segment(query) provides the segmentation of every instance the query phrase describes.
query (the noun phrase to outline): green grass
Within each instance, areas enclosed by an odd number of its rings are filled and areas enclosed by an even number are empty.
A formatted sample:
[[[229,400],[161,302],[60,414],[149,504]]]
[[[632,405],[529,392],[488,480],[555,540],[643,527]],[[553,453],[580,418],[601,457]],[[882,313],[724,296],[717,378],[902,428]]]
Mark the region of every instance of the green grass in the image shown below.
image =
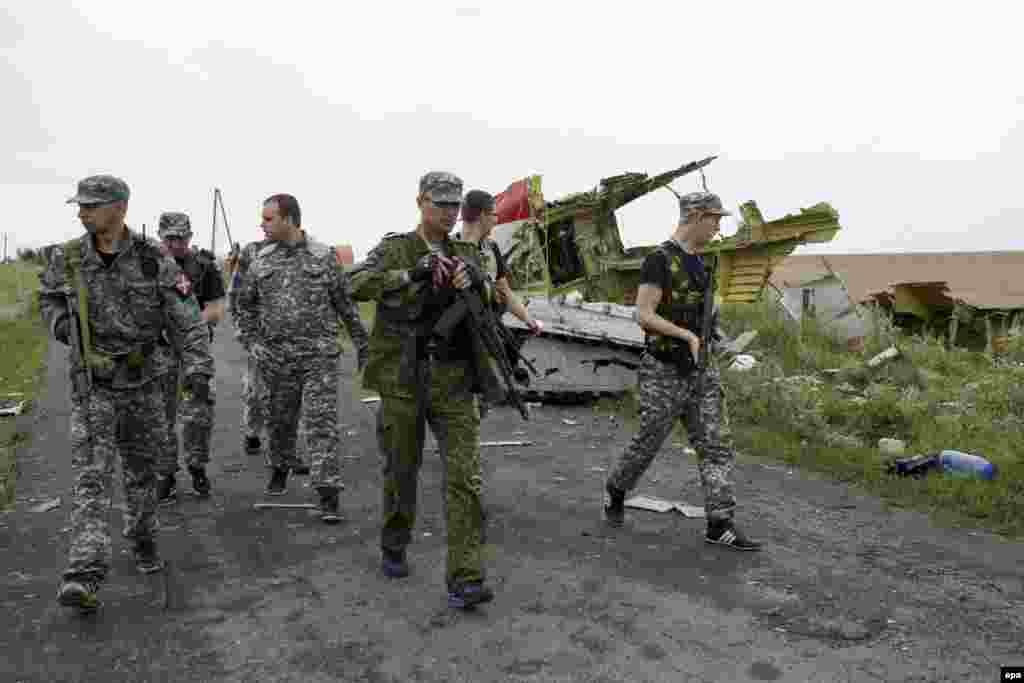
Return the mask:
[[[747,329],[757,329],[760,335],[748,349],[761,363],[747,372],[722,371],[737,448],[746,454],[780,460],[861,485],[892,504],[927,510],[948,523],[968,522],[1014,538],[1024,536],[1024,378],[1024,368],[1014,365],[1024,361],[1024,337],[1012,337],[1010,352],[999,362],[982,353],[947,348],[937,339],[903,334],[881,320],[863,355],[848,353],[844,345],[810,324],[802,331],[779,317],[771,305],[729,306],[723,312],[723,326],[731,337]],[[908,456],[952,449],[979,454],[1000,466],[996,481],[970,481],[947,479],[937,472],[920,481],[885,475],[886,462],[878,452],[877,441],[885,436],[906,441]],[[599,404],[598,411],[622,413],[630,428],[635,428],[635,401],[631,395],[621,400]],[[901,358],[872,371],[864,367],[866,359],[894,344],[901,350]],[[841,370],[833,380],[821,371],[828,369]],[[858,390],[863,400],[851,401],[850,389]],[[686,439],[678,427],[672,439]]]
[[[34,295],[38,288],[37,267],[18,263],[0,265],[0,306],[13,306],[24,300],[27,309],[15,317],[0,317],[0,338],[3,342],[3,352],[0,356],[0,398],[34,401],[40,386],[47,352],[47,336],[39,317],[38,302]],[[7,509],[15,500],[16,468],[15,450],[27,441],[28,436],[15,430],[15,418],[3,417],[0,421],[0,509]]]

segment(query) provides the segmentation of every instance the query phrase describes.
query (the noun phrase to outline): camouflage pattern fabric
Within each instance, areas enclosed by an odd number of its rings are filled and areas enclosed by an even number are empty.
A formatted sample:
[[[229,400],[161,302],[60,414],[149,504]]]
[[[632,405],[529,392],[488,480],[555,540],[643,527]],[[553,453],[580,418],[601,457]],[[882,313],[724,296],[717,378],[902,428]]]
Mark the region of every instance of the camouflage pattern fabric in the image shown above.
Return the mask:
[[[261,437],[265,423],[265,408],[268,398],[265,385],[260,374],[257,361],[249,354],[247,360],[247,364],[243,379],[243,399],[242,438]]]
[[[163,439],[164,406],[158,383],[154,382],[136,388],[115,390],[96,384],[89,395],[72,393],[71,427],[72,469],[75,478],[71,508],[71,535],[68,566],[63,575],[65,579],[87,578],[103,582],[109,570],[112,556],[108,519],[113,493],[113,482],[116,460],[120,456],[126,507],[124,518],[124,535],[136,542],[154,538],[156,527],[156,497],[154,465],[157,449],[153,447]]]
[[[481,497],[482,485],[479,444],[480,417],[472,396],[467,393],[449,393],[447,386],[462,382],[460,375],[467,373],[467,367],[437,366],[430,390],[430,408],[427,414],[427,421],[437,441],[443,465],[443,484],[448,543],[446,577],[449,587],[457,582],[478,581],[484,578],[483,558],[484,520]],[[409,544],[416,519],[418,477],[423,455],[416,442],[417,403],[413,399],[383,395],[378,415],[378,441],[381,447],[383,488],[381,546],[387,550],[400,551]]]
[[[709,365],[703,384],[703,396],[695,395],[697,373],[682,376],[675,365],[662,362],[644,353],[638,373],[638,395],[640,426],[608,480],[611,485],[623,491],[632,491],[671,432],[676,420],[680,419],[698,456],[698,465],[708,519],[732,519],[736,504],[732,482],[735,458],[724,393],[718,368],[713,363]]]
[[[94,366],[94,374],[101,373],[100,381],[109,382],[115,388],[135,387],[150,382],[165,371],[161,366],[159,354],[147,353],[140,366],[134,367],[127,361],[129,355],[149,345],[154,345],[165,330],[182,355],[185,374],[213,375],[213,361],[209,351],[209,330],[202,320],[194,296],[183,293],[179,286],[183,276],[173,259],[163,256],[156,245],[135,232],[129,232],[129,237],[117,245],[118,256],[108,269],[97,254],[91,237],[85,234],[81,239],[81,268],[88,291],[91,336],[94,350],[104,362]],[[61,316],[78,312],[77,283],[65,282],[65,261],[64,246],[55,247],[47,267],[40,275],[40,309],[42,318],[52,332]],[[81,359],[71,353],[72,377],[81,366]],[[68,308],[69,293],[73,309]]]
[[[90,362],[93,376],[92,392],[86,395],[83,387],[74,388],[74,380],[83,364],[78,352],[69,353],[69,377],[72,381],[72,461],[77,475],[72,497],[72,535],[67,578],[83,576],[103,580],[110,563],[110,542],[106,519],[110,504],[114,458],[121,456],[128,513],[125,522],[126,536],[140,542],[154,535],[155,483],[154,466],[166,436],[165,407],[157,380],[166,370],[156,351],[156,339],[165,333],[179,350],[186,373],[213,375],[208,333],[194,298],[177,288],[180,271],[172,259],[162,256],[157,246],[130,230],[126,239],[116,245],[117,256],[108,268],[96,253],[92,237],[84,234],[76,246],[54,247],[48,265],[40,275],[40,313],[51,332],[64,315],[76,315],[80,304],[75,282],[67,282],[66,257],[79,253],[88,307],[93,352]]]
[[[180,364],[170,348],[165,347],[160,350],[169,357],[164,361],[169,370],[158,379],[165,404],[166,438],[156,465],[156,472],[161,475],[172,474],[178,471],[179,442],[176,428],[180,418],[183,435],[186,468],[206,467],[209,462],[211,440],[216,398],[214,381],[209,384],[209,402],[200,401],[191,396],[183,396],[182,387],[184,378],[180,372]]]
[[[363,386],[381,393],[377,438],[381,450],[383,475],[381,544],[384,549],[401,550],[410,542],[416,516],[418,475],[423,453],[416,437],[417,405],[414,386],[400,379],[404,339],[430,310],[426,309],[423,285],[409,283],[403,275],[430,251],[426,241],[414,232],[387,235],[352,272],[353,297],[358,301],[376,301],[378,311],[370,343],[370,357],[363,376]],[[469,362],[434,362],[430,375],[426,412],[427,422],[438,443],[445,466],[444,494],[446,507],[448,554],[446,575],[449,582],[483,580],[482,554],[484,517],[481,498],[482,481],[479,444],[480,415],[472,396],[473,382]],[[457,256],[480,266],[478,247],[474,243],[447,240],[441,245],[447,256]],[[479,368],[490,361],[478,358]],[[408,323],[395,321],[404,317]]]
[[[68,199],[66,203],[76,203],[87,206],[129,200],[130,192],[128,185],[124,180],[110,175],[98,175],[85,178],[78,183],[76,195]]]
[[[341,487],[337,448],[337,394],[338,388],[339,322],[345,325],[362,363],[368,355],[368,336],[349,294],[347,278],[337,264],[333,249],[304,238],[295,244],[266,243],[255,249],[248,248],[233,313],[241,340],[254,358],[266,392],[266,419],[270,440],[270,465],[276,467],[295,460],[295,441],[298,416],[305,402],[305,430],[310,453],[313,486]]]
[[[289,468],[298,462],[296,447],[300,418],[310,460],[311,487],[316,488],[323,487],[339,489],[343,488],[338,451],[337,401],[340,376],[338,357],[334,356],[306,362],[276,361],[260,361],[259,371],[265,381],[268,398],[267,407],[267,428],[269,440],[268,460],[272,468]]]
[[[280,358],[308,359],[339,355],[339,323],[343,323],[361,358],[365,358],[368,348],[368,336],[350,296],[346,274],[338,267],[334,251],[326,245],[304,239],[294,244],[279,242],[263,243],[257,248],[247,247],[240,261],[240,281],[233,292],[233,316],[239,340],[249,350],[257,340],[264,353]]]

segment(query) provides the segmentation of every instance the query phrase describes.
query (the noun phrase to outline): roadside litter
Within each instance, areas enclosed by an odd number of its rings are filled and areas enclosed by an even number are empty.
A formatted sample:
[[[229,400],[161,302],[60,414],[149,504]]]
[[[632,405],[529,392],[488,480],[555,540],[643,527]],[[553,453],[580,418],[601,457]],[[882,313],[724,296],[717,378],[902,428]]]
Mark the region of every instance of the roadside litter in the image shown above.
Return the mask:
[[[746,371],[756,366],[757,365],[757,361],[755,357],[748,354],[738,354],[728,368],[731,370],[740,371]]]
[[[671,501],[650,496],[643,495],[639,495],[626,500],[624,504],[626,507],[645,510],[662,513],[674,510],[689,518],[701,518],[705,517],[705,512],[703,507],[689,505],[680,501]]]
[[[311,503],[256,503],[252,506],[257,510],[266,509],[315,509],[319,506]]]
[[[888,473],[919,478],[934,470],[941,470],[946,477],[958,479],[993,480],[998,477],[998,466],[980,456],[947,449],[938,454],[918,455],[907,458],[899,458],[888,465]]]
[[[35,513],[46,512],[58,508],[61,504],[61,499],[60,497],[41,503],[30,508],[30,511]]]
[[[4,399],[0,399],[0,416],[16,416],[21,415],[28,403],[26,400],[19,401],[15,401]]]

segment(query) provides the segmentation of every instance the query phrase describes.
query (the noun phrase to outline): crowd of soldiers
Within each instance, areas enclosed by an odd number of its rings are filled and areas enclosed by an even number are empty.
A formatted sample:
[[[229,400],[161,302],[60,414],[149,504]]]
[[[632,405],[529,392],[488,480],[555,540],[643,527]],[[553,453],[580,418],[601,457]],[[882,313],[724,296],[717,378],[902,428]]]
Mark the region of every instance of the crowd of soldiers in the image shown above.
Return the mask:
[[[299,203],[293,195],[275,194],[262,202],[262,239],[246,245],[234,258],[229,289],[212,253],[189,246],[193,231],[186,213],[161,214],[157,242],[127,228],[125,220],[130,192],[125,181],[109,175],[86,177],[68,203],[77,203],[85,234],[53,248],[41,281],[41,314],[54,338],[69,347],[73,484],[69,558],[57,596],[62,605],[93,611],[111,563],[111,540],[107,525],[115,466],[120,458],[126,504],[123,535],[131,542],[137,569],[146,574],[164,569],[156,543],[156,508],[176,501],[180,449],[196,496],[209,497],[213,486],[207,473],[215,403],[214,364],[210,349],[216,327],[229,308],[237,339],[247,352],[241,444],[247,454],[264,454],[269,472],[265,494],[284,495],[291,475],[309,473],[323,523],[339,523],[343,482],[338,451],[339,332],[343,324],[355,348],[364,388],[380,393],[376,432],[382,467],[381,571],[396,580],[410,574],[407,552],[416,518],[418,481],[427,425],[441,447],[448,543],[446,575],[448,605],[467,609],[494,599],[482,561],[485,527],[479,442],[481,415],[505,397],[487,352],[462,317],[449,320],[457,305],[472,295],[496,312],[510,311],[536,335],[542,328],[510,288],[507,265],[490,236],[496,222],[495,197],[478,189],[463,195],[463,181],[449,172],[429,172],[421,178],[416,199],[421,219],[412,231],[388,234],[348,273],[338,265],[334,249],[312,238],[303,228]],[[723,211],[719,197],[704,191],[681,198],[682,217],[673,237],[645,260],[637,301],[638,319],[649,340],[640,371],[640,428],[606,483],[604,516],[613,527],[623,524],[625,493],[634,488],[678,419],[682,419],[698,453],[708,521],[706,541],[744,550],[760,548],[735,527],[731,471],[734,459],[721,383],[713,365],[698,379],[679,356],[700,351],[692,313],[709,287],[709,267],[697,252],[717,231]],[[377,304],[372,335],[364,328],[355,301]],[[299,431],[307,443],[309,465],[295,455]],[[456,330],[441,338],[434,333],[443,319]],[[450,234],[462,212],[463,232]],[[181,424],[183,449],[176,437]]]

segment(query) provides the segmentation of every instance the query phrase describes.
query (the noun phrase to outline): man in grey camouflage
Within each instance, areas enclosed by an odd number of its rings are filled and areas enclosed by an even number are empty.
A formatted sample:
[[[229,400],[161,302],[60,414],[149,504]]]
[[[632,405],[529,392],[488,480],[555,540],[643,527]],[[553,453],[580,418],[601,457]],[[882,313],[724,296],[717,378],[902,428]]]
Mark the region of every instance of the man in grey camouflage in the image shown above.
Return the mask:
[[[759,550],[761,544],[746,537],[734,524],[735,499],[731,477],[735,459],[721,377],[713,360],[709,362],[703,377],[696,371],[704,300],[714,273],[699,252],[718,231],[722,215],[728,215],[716,194],[697,192],[680,197],[680,222],[672,237],[644,259],[636,303],[638,321],[645,333],[646,348],[638,373],[640,426],[606,483],[605,517],[613,527],[624,523],[624,499],[653,460],[678,419],[686,429],[698,456],[708,526],[704,541],[742,550]]]
[[[268,421],[270,478],[266,491],[269,496],[285,494],[289,470],[288,463],[294,459],[298,422],[302,415],[311,459],[312,485],[319,493],[321,518],[326,524],[340,521],[338,491],[343,487],[337,450],[337,402],[339,379],[339,322],[344,324],[356,348],[360,370],[364,366],[368,352],[368,336],[349,294],[347,278],[337,263],[333,248],[309,239],[301,227],[301,215],[298,203],[292,195],[280,194],[268,198],[263,204],[262,225],[267,241],[258,248],[240,281],[235,316],[240,341],[255,359],[269,397],[266,415]]]
[[[215,386],[211,382],[208,399],[201,400],[182,390],[181,360],[165,334],[158,342],[160,357],[166,368],[161,380],[166,404],[167,432],[165,447],[157,464],[158,484],[157,489],[158,503],[164,505],[172,503],[177,497],[176,479],[179,446],[176,428],[180,414],[187,468],[192,478],[193,490],[198,497],[210,496],[211,486],[206,470],[210,455],[210,445],[215,407]],[[222,274],[211,252],[190,247],[192,232],[189,218],[185,213],[165,212],[160,216],[158,232],[163,252],[173,258],[188,281],[188,286],[195,297],[203,319],[209,328],[211,342],[215,328],[223,317],[225,292]],[[182,399],[179,412],[179,394]]]
[[[188,389],[199,397],[206,393],[213,370],[207,328],[175,262],[163,256],[157,245],[131,230],[124,223],[130,191],[123,180],[108,175],[87,177],[78,184],[78,193],[67,202],[79,204],[79,217],[87,233],[55,248],[45,270],[41,273],[40,305],[42,318],[55,339],[71,347],[69,362],[71,385],[71,464],[76,476],[72,494],[69,562],[57,597],[60,604],[90,611],[98,606],[97,593],[110,568],[111,542],[107,520],[111,502],[115,461],[120,456],[127,509],[124,518],[125,536],[132,540],[137,570],[147,573],[163,569],[156,547],[156,505],[154,464],[165,435],[164,405],[158,379],[162,371],[156,356],[156,340],[166,332],[180,352]]]

